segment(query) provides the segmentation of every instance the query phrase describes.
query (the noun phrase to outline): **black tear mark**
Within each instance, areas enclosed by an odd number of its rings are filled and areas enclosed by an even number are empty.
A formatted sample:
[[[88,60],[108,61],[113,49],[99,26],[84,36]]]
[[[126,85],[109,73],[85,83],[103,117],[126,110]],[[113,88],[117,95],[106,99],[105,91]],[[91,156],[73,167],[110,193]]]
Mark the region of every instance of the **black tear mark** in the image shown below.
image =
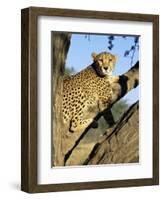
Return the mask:
[[[124,96],[127,92],[127,85],[128,77],[124,75],[122,75],[119,77],[119,81],[118,81],[121,86],[121,95],[119,96]]]
[[[96,66],[96,62],[95,62],[91,64],[92,68],[95,70],[96,74],[102,78],[104,78],[106,76],[104,75],[99,72],[99,68]]]

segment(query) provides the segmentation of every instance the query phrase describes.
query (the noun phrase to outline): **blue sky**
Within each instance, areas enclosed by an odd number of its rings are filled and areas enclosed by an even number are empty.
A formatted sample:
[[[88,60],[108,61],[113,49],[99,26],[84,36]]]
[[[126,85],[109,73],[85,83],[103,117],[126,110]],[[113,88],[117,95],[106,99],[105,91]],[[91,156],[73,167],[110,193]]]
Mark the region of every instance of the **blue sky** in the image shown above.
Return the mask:
[[[75,69],[75,73],[80,71],[92,63],[92,58],[91,56],[92,52],[100,53],[105,51],[110,52],[113,54],[117,55],[118,59],[113,74],[115,75],[119,75],[124,73],[130,69],[131,67],[131,56],[132,52],[126,57],[124,57],[124,53],[125,51],[130,49],[134,42],[135,37],[133,36],[126,36],[128,37],[124,38],[121,36],[115,36],[115,38],[113,42],[114,47],[110,51],[108,48],[108,35],[95,35],[91,34],[89,38],[91,39],[86,38],[86,34],[72,34],[71,41],[71,43],[67,57],[66,64],[66,66],[70,68],[72,67]],[[124,100],[125,98],[130,105],[139,99],[139,87],[138,87],[127,94],[124,98]],[[139,54],[138,50],[136,50],[133,61],[133,64],[139,60]]]

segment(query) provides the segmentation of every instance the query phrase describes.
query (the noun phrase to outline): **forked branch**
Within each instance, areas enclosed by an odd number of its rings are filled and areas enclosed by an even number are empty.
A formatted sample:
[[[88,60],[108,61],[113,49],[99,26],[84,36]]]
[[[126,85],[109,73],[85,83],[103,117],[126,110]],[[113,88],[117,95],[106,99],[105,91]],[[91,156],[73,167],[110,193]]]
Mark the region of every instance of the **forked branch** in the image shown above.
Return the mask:
[[[122,75],[118,76],[114,78],[112,84],[112,88],[113,92],[112,99],[110,106],[104,111],[103,112],[98,114],[95,118],[96,122],[102,116],[106,115],[108,111],[109,110],[110,110],[114,103],[115,103],[125,95],[131,90],[135,88],[139,83],[139,62],[137,62],[129,71]],[[66,163],[72,154],[72,153],[76,147],[80,142],[85,135],[86,135],[88,131],[91,127],[91,124],[90,126],[86,128],[84,132],[80,134],[73,140],[71,140],[71,144],[72,144],[71,148],[67,149],[68,150],[66,154],[65,153],[64,163],[66,166]]]

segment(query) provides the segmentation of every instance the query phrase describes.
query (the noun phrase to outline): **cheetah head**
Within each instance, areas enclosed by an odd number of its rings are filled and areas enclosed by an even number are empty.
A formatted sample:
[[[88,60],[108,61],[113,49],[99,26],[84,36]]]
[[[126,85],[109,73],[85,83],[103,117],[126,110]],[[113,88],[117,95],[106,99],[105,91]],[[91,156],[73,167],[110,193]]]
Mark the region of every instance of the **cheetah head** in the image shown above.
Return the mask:
[[[94,63],[94,65],[96,69],[96,71],[99,75],[103,76],[107,76],[112,75],[112,71],[114,70],[116,61],[117,60],[117,56],[110,54],[112,53],[105,52],[103,52],[99,54],[93,53],[92,52],[92,56]]]

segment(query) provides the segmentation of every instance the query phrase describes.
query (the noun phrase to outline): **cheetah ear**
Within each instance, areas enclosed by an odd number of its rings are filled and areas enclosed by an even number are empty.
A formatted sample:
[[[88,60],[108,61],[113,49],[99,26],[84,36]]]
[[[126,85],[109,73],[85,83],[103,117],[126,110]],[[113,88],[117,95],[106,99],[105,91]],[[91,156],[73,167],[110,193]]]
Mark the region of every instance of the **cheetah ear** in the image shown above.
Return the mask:
[[[91,55],[93,59],[94,60],[95,60],[97,55],[94,51]]]

